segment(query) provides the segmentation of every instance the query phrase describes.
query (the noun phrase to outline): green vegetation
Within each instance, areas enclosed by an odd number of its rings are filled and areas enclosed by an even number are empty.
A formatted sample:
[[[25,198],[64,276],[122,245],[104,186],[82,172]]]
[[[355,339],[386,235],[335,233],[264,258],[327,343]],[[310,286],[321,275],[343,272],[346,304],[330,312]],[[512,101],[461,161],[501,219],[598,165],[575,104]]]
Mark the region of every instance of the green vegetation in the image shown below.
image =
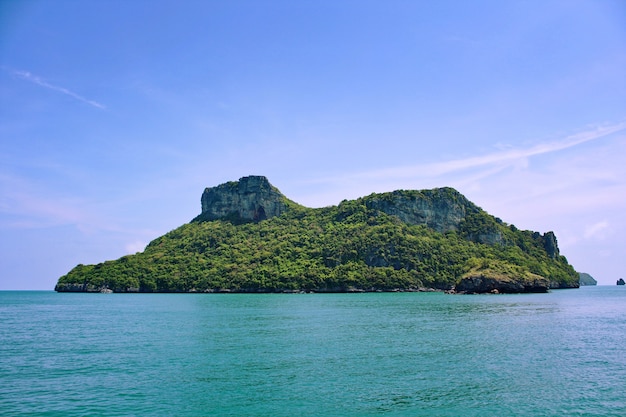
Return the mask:
[[[424,225],[412,225],[403,222],[397,217],[372,208],[368,202],[378,199],[390,198],[391,192],[343,202],[337,206],[315,209],[294,205],[282,215],[258,222],[245,222],[240,219],[206,221],[202,216],[152,241],[143,252],[95,265],[79,265],[58,280],[57,291],[95,291],[106,287],[116,292],[142,292],[239,291],[243,292],[388,290],[451,289],[465,276],[481,273],[507,280],[516,279],[522,280],[543,278],[553,287],[576,287],[580,278],[564,257],[546,250],[546,235],[520,230],[493,217],[470,203],[467,215],[456,230],[441,233]],[[405,196],[415,197],[414,192],[403,192]]]

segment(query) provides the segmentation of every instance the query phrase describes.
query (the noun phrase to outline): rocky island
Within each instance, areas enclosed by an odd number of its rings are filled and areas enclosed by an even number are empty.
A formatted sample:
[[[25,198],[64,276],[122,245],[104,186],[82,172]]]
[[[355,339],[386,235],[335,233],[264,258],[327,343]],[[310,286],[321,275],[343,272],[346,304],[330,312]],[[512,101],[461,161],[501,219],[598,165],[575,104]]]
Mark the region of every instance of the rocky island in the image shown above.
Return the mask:
[[[339,205],[321,208],[306,208],[288,199],[263,176],[250,176],[205,189],[201,197],[201,213],[188,223],[152,241],[143,252],[94,265],[78,265],[58,280],[55,290],[61,292],[278,292],[337,292],[442,290],[463,293],[486,293],[544,292],[556,288],[575,288],[579,286],[579,275],[560,253],[554,233],[520,230],[487,213],[455,190],[447,187],[428,190],[401,190],[385,193],[376,193],[353,200],[344,200]]]
[[[597,282],[590,274],[582,272],[579,272],[579,282],[580,286],[593,286],[597,285]]]

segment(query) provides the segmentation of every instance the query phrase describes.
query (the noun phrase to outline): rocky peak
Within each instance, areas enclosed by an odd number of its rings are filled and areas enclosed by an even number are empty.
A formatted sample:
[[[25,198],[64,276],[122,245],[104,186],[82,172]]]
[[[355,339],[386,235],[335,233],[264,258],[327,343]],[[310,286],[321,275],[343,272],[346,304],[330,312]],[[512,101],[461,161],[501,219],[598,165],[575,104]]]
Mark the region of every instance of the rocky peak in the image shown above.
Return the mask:
[[[550,258],[555,259],[560,255],[556,237],[552,231],[548,231],[543,235],[544,247],[547,253]]]
[[[260,221],[279,215],[287,209],[287,200],[279,190],[270,184],[267,178],[263,176],[247,176],[241,178],[237,181],[233,181],[205,189],[201,198],[202,213],[194,220],[199,221],[207,221],[219,219],[227,219],[237,222]]]
[[[556,237],[553,231],[549,231],[542,235],[537,232],[533,233],[533,238],[541,242],[546,252],[551,259],[556,259],[560,254]]]
[[[407,224],[424,225],[442,233],[458,230],[461,222],[469,212],[477,211],[479,209],[457,191],[452,188],[446,187],[429,190],[415,191],[407,191],[403,190],[380,194],[374,194],[366,198],[366,206],[370,209],[378,210],[390,215],[394,215]]]

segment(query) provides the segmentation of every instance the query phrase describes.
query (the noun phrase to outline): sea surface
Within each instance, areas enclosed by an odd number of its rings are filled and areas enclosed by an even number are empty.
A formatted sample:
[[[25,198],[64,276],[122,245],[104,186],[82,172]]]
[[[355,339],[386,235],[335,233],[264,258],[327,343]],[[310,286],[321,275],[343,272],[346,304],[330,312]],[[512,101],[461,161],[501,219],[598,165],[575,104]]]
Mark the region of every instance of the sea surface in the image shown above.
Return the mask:
[[[626,287],[600,286],[538,294],[502,295],[451,295],[440,293],[293,294],[96,294],[0,291],[0,416],[455,416],[626,416]]]

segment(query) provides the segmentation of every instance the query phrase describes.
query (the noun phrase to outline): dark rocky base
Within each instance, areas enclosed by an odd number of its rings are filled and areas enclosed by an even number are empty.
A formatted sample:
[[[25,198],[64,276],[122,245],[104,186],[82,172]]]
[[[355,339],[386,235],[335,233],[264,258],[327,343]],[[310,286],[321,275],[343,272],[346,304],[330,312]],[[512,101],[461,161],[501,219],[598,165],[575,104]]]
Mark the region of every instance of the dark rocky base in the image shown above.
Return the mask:
[[[552,289],[579,288],[578,283],[570,284],[566,284],[551,282],[545,278],[537,276],[536,278],[528,279],[513,279],[506,277],[493,277],[482,275],[473,275],[464,278],[457,284],[454,290],[457,293],[471,294],[482,293],[545,293]]]
[[[136,288],[130,288],[122,290],[112,290],[105,286],[101,287],[87,286],[80,284],[60,284],[55,287],[55,292],[96,293],[207,293],[226,294],[230,293],[237,294],[262,294],[279,293],[286,294],[309,293],[363,293],[386,292],[444,292],[452,294],[478,294],[489,293],[493,294],[532,293],[547,293],[550,289],[573,288],[578,288],[578,286],[552,286],[542,281],[530,284],[526,283],[501,281],[492,278],[478,277],[464,278],[456,287],[446,289],[421,287],[415,288],[369,288],[365,289],[352,287],[344,288],[292,289],[266,289],[262,288],[248,289],[235,289],[221,288],[202,290],[193,289],[186,291],[153,291]]]
[[[445,291],[440,289],[428,288],[421,287],[417,288],[370,288],[364,289],[352,287],[321,288],[311,289],[283,289],[269,288],[239,289],[219,288],[202,290],[192,289],[185,291],[173,291],[145,290],[136,288],[132,288],[121,290],[114,290],[104,287],[85,286],[81,284],[58,284],[55,288],[55,292],[72,292],[95,293],[214,293],[225,294],[229,293],[248,294],[259,294],[282,293],[288,294],[299,293],[360,293],[383,292],[432,292]]]
[[[546,279],[523,280],[499,279],[482,275],[473,275],[462,279],[454,290],[458,293],[544,293],[549,291],[549,283]]]

